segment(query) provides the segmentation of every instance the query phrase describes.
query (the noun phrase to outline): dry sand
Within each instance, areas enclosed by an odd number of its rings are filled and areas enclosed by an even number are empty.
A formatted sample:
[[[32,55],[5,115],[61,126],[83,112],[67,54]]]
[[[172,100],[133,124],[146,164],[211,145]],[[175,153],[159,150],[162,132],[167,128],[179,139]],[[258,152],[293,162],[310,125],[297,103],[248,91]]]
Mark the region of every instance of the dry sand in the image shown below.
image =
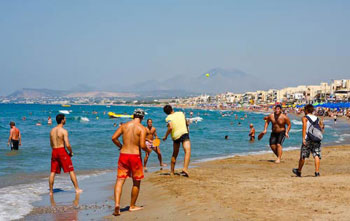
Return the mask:
[[[224,220],[350,220],[350,168],[348,164],[350,160],[350,146],[325,147],[322,151],[323,157],[321,161],[321,177],[314,177],[314,162],[312,158],[306,161],[301,178],[295,176],[290,170],[298,165],[299,151],[284,152],[282,164],[273,164],[274,156],[270,154],[235,157],[229,159],[213,161],[199,164],[197,168],[191,169],[190,178],[177,176],[171,177],[162,172],[153,173],[145,183],[152,183],[152,188],[143,187],[139,202],[146,207],[143,211],[131,213],[123,213],[121,217],[125,217],[128,220],[214,220],[220,219]]]
[[[109,186],[110,196],[108,206],[102,205],[103,209],[92,217],[89,213],[80,212],[79,220],[182,220],[307,220],[350,220],[350,146],[323,147],[320,173],[322,177],[314,177],[314,162],[312,157],[306,161],[301,178],[294,175],[291,170],[297,166],[299,157],[299,151],[284,152],[281,164],[274,164],[275,157],[271,154],[243,156],[237,156],[232,158],[207,162],[198,164],[190,170],[190,178],[179,176],[170,177],[167,171],[163,171],[147,174],[141,186],[141,190],[137,204],[145,207],[142,211],[132,212],[127,211],[130,199],[130,189],[131,183],[130,178],[125,185],[122,197],[121,207],[124,208],[120,217],[114,217],[110,215],[113,211],[111,207],[113,188]],[[31,217],[40,217],[44,219],[44,215]]]

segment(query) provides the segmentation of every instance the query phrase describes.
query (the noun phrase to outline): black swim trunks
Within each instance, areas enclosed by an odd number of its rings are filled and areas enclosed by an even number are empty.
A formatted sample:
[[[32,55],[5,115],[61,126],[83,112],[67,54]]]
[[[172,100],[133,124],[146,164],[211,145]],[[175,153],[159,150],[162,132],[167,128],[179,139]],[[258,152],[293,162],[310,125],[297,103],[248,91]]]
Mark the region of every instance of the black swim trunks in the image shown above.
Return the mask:
[[[187,133],[183,134],[179,139],[175,140],[174,139],[174,143],[182,143],[187,140],[190,140],[189,134]]]
[[[277,132],[272,132],[270,138],[270,145],[274,145],[278,144],[282,145],[285,139],[285,131],[281,131],[283,132],[275,133]]]
[[[13,140],[12,138],[11,143],[11,150],[18,150],[19,146],[19,141],[17,140]]]
[[[309,158],[310,154],[310,152],[312,153],[313,157],[318,156],[320,160],[321,158],[321,143],[319,142],[315,142],[306,140],[306,145],[302,144],[301,149],[301,150],[300,154],[302,159]]]

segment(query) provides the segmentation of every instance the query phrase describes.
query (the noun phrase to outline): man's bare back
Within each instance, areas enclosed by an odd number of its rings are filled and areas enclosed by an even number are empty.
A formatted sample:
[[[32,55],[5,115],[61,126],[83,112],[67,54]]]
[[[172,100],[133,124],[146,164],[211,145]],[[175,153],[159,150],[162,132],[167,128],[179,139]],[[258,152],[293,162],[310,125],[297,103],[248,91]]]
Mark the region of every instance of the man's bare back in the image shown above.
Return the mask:
[[[120,153],[131,154],[140,154],[140,148],[145,148],[146,130],[143,125],[139,122],[133,120],[131,121],[123,124],[119,127],[115,133],[112,138],[113,142],[120,148]],[[122,135],[123,143],[123,144],[116,140],[120,135]]]
[[[281,113],[278,115],[274,113],[273,113],[268,116],[267,121],[271,122],[272,124],[272,132],[278,133],[282,132],[286,130],[286,125],[289,125],[287,124],[291,122],[290,121],[289,119],[285,114]]]
[[[53,128],[50,133],[50,143],[52,148],[58,148],[65,147],[67,143],[65,143],[65,138],[67,137],[68,140],[68,131],[61,127],[56,126],[58,127]]]
[[[14,127],[10,130],[10,139],[15,140],[19,140],[20,132],[18,128]]]

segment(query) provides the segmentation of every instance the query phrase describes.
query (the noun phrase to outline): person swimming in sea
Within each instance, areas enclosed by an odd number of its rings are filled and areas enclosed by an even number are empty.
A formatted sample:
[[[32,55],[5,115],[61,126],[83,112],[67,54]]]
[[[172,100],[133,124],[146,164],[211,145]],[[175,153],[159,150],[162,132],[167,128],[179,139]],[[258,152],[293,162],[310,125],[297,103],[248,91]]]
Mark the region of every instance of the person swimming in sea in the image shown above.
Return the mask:
[[[255,141],[255,129],[253,125],[254,124],[250,124],[250,130],[249,134],[250,138],[250,141],[253,142]]]

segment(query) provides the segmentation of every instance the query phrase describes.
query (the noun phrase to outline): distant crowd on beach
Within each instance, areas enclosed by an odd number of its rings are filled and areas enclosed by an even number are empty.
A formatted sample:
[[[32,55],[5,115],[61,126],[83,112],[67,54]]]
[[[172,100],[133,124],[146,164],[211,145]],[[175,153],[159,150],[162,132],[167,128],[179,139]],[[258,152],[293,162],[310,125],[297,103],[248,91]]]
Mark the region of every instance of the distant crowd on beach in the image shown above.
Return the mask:
[[[121,207],[120,202],[122,191],[126,178],[130,177],[133,181],[131,195],[131,200],[129,211],[136,211],[143,208],[135,205],[136,203],[140,189],[141,181],[144,177],[144,172],[147,172],[147,165],[148,159],[152,151],[157,154],[161,169],[167,166],[163,161],[163,157],[160,148],[160,140],[157,133],[157,129],[153,125],[152,119],[147,119],[146,126],[141,125],[146,113],[141,109],[135,109],[131,120],[125,123],[119,125],[112,137],[112,141],[119,149],[118,169],[114,192],[115,206],[113,215],[119,216]],[[173,142],[173,151],[170,163],[170,176],[179,175],[185,177],[190,177],[189,166],[191,155],[191,144],[189,130],[190,121],[186,118],[184,113],[180,111],[175,112],[171,105],[164,105],[163,110],[166,115],[167,130],[162,139],[165,142],[170,134]],[[321,144],[323,138],[324,128],[323,120],[317,117],[325,115],[325,110],[319,109],[315,109],[313,105],[307,105],[302,109],[293,109],[300,115],[303,109],[302,125],[300,157],[298,163],[298,167],[291,170],[297,177],[301,177],[302,170],[305,160],[311,153],[315,160],[315,177],[320,176]],[[71,158],[75,155],[69,141],[68,132],[64,127],[66,123],[66,119],[65,115],[61,113],[56,116],[57,126],[50,131],[50,144],[52,148],[51,161],[51,172],[49,178],[49,187],[51,197],[54,193],[53,188],[56,174],[60,174],[62,169],[65,173],[69,173],[77,195],[81,193]],[[272,113],[262,119],[265,121],[264,129],[257,137],[259,141],[266,135],[270,122],[272,126],[269,140],[269,144],[272,151],[276,157],[275,163],[279,164],[282,159],[284,139],[289,138],[289,133],[292,126],[288,114],[292,109],[285,109],[279,104],[274,106]],[[21,134],[14,122],[10,122],[10,136],[8,142],[12,150],[17,150],[21,143]],[[182,171],[175,174],[175,166],[181,145],[184,151],[184,161]],[[249,141],[254,142],[256,138],[256,130],[251,122],[249,134]],[[144,161],[142,159],[142,149],[145,153]],[[52,124],[51,116],[47,123]],[[242,120],[247,118],[246,113]],[[237,114],[234,119],[238,119]],[[227,135],[224,139],[229,139]],[[193,112],[190,113],[192,118]],[[118,140],[122,137],[122,141]]]

